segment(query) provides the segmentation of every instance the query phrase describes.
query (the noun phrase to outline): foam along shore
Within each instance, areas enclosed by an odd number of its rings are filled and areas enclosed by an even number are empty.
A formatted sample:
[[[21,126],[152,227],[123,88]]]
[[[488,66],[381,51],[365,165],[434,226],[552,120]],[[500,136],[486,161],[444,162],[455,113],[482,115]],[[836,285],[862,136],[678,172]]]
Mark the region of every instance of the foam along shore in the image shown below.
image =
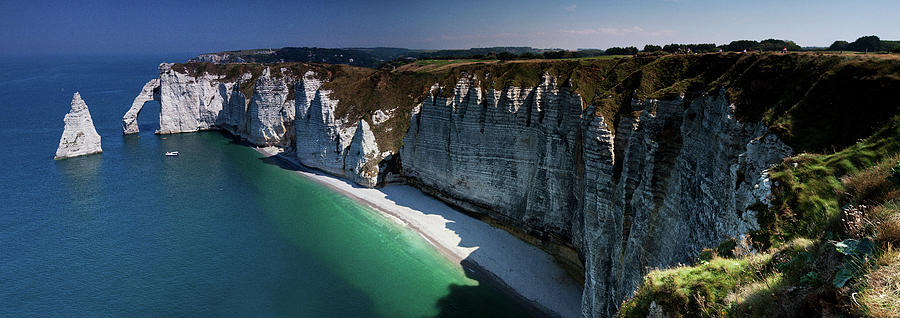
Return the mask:
[[[552,256],[504,231],[460,212],[408,185],[390,185],[374,189],[357,187],[348,181],[305,168],[289,156],[280,156],[278,147],[254,148],[267,156],[273,156],[296,167],[296,172],[323,184],[377,210],[387,217],[416,231],[452,261],[466,264],[488,272],[498,280],[534,305],[563,317],[577,317],[581,315],[582,286],[567,274],[554,260]]]

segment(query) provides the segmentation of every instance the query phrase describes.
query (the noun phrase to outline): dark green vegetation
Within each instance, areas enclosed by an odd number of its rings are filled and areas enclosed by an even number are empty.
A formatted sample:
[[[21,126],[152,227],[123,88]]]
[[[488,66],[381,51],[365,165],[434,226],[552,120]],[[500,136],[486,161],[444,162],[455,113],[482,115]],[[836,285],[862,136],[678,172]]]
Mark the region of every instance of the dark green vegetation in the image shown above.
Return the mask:
[[[882,40],[877,36],[872,35],[870,36],[864,36],[859,38],[853,42],[849,42],[841,40],[835,41],[828,49],[832,51],[841,51],[848,50],[846,51],[869,52],[890,51],[895,53],[900,52],[900,41],[888,41]]]
[[[651,306],[677,316],[773,316],[823,312],[834,315],[861,315],[897,312],[897,302],[884,301],[900,297],[895,283],[900,265],[892,246],[900,242],[900,164],[900,60],[887,55],[800,53],[713,53],[669,55],[642,54],[632,57],[612,57],[501,61],[463,60],[420,61],[396,67],[379,69],[309,63],[277,63],[295,77],[311,68],[330,81],[325,85],[340,102],[337,114],[353,121],[370,116],[377,110],[394,110],[392,120],[372,128],[383,150],[398,150],[409,124],[409,111],[424,99],[433,83],[444,88],[437,94],[448,97],[461,75],[471,76],[482,89],[504,89],[509,86],[534,87],[546,72],[558,78],[564,86],[576,93],[614,128],[620,117],[635,115],[631,107],[632,99],[671,98],[684,94],[687,101],[703,94],[725,94],[734,105],[737,119],[747,122],[762,122],[798,153],[770,170],[773,187],[772,207],[758,206],[760,229],[741,241],[724,238],[722,246],[707,251],[695,265],[649,272],[635,296],[622,305],[622,316],[645,317]],[[184,64],[172,68],[188,73],[214,72],[233,79],[244,70],[257,76],[263,65]],[[870,239],[874,248],[869,252],[849,252],[838,245],[855,246]],[[857,292],[856,303],[850,296]]]
[[[790,51],[800,51],[803,49],[793,41],[773,39],[767,39],[759,42],[751,40],[743,40],[733,41],[726,45],[720,47],[725,51],[740,52],[744,50],[751,51],[780,51],[785,48]]]
[[[419,60],[437,60],[447,64],[457,63],[449,61],[469,60],[490,61],[498,60],[569,59],[588,58],[601,56],[636,55],[639,51],[637,47],[611,47],[605,50],[597,49],[580,49],[573,51],[558,49],[540,49],[529,47],[493,47],[447,50],[420,50],[384,47],[366,48],[340,48],[288,47],[277,49],[264,49],[242,50],[203,54],[188,62],[210,62],[222,64],[245,63],[290,63],[294,62],[336,64],[344,64],[372,68],[383,68],[392,69]],[[720,45],[713,43],[650,45],[645,45],[639,52],[655,54],[668,54],[757,51],[762,52],[780,51],[785,48],[790,52],[804,51],[804,49],[791,40],[767,39],[762,41],[750,40],[739,40]],[[900,51],[900,41],[884,41],[875,36],[864,36],[851,43],[844,41],[835,41],[828,50],[834,51],[881,52]]]
[[[230,51],[200,55],[188,62],[245,63],[273,63],[296,62],[338,64],[345,64],[373,68],[379,67],[384,63],[409,61],[419,59],[458,59],[463,58],[486,59],[502,59],[506,60],[523,57],[534,58],[540,57],[551,58],[573,57],[568,52],[557,49],[537,49],[529,47],[495,47],[452,50],[416,50],[401,48],[378,47],[374,48],[328,48],[306,47],[286,47],[279,49],[265,49]],[[579,54],[578,57],[590,56],[594,55]],[[600,55],[603,51],[598,51],[595,55]]]

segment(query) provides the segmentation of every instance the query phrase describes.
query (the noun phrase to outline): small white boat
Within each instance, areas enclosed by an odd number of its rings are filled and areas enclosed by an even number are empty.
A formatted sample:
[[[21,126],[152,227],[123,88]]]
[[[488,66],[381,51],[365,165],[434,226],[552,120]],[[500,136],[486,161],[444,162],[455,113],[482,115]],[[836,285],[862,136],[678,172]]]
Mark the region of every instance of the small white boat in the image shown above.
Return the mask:
[[[167,152],[166,151],[165,156],[178,156],[179,154],[179,152],[177,151],[173,151],[171,152]]]

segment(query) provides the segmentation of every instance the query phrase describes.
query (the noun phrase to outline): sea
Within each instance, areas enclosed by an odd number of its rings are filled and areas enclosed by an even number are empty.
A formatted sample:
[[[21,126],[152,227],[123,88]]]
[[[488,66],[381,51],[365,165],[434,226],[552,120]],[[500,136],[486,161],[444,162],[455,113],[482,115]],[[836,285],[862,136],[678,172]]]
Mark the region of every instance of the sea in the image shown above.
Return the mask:
[[[139,117],[140,134],[122,136],[121,118],[145,83],[158,75],[158,63],[185,61],[190,55],[164,55],[3,56],[0,63],[0,317],[520,317],[534,314],[516,297],[487,278],[445,258],[414,231],[389,220],[372,209],[303,176],[281,168],[260,153],[216,131],[157,136],[159,103],[148,103]],[[64,160],[53,160],[73,93],[79,92],[89,108],[102,142],[103,153]],[[180,151],[179,157],[164,157],[166,151]]]

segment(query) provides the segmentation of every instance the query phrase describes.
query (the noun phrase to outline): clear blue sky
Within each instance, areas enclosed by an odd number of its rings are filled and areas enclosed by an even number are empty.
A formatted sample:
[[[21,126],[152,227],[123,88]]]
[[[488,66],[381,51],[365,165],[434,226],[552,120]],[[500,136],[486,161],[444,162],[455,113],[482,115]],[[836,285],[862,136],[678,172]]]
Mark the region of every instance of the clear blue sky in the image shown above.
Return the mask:
[[[862,35],[877,35],[884,39],[900,40],[900,1],[814,1],[770,0],[716,1],[686,0],[585,1],[531,0],[514,1],[468,0],[432,1],[256,1],[252,0],[188,1],[23,1],[3,0],[0,4],[0,53],[17,54],[94,53],[137,53],[208,52],[234,49],[297,46],[339,47],[378,46],[417,48],[461,48],[495,46],[530,46],[542,48],[602,48],[631,45],[712,42],[720,44],[739,39],[783,38],[793,40],[802,46],[826,46],[838,39],[851,41]]]

